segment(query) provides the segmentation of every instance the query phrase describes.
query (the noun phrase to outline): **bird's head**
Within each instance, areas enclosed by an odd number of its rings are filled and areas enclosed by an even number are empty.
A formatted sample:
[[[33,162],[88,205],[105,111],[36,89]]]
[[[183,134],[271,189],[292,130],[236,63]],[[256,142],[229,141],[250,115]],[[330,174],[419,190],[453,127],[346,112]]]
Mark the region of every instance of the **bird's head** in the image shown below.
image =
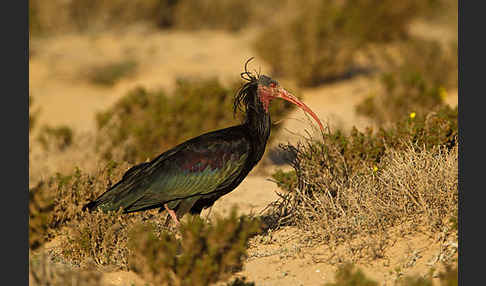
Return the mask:
[[[234,110],[241,109],[242,104],[246,110],[253,109],[259,112],[263,112],[268,113],[269,103],[276,98],[281,98],[296,105],[314,118],[320,127],[322,131],[324,130],[323,126],[316,114],[307,106],[297,98],[280,86],[277,81],[265,75],[255,75],[247,70],[247,63],[254,58],[250,58],[245,65],[245,71],[240,76],[247,81],[240,90],[235,99]]]

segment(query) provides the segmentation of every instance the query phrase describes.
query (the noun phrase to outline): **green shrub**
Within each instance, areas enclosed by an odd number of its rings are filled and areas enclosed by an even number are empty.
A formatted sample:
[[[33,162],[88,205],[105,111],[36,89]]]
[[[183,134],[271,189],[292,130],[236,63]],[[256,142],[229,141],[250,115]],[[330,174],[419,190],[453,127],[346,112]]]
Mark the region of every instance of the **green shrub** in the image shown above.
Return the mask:
[[[458,269],[456,264],[456,266],[446,265],[445,270],[440,273],[439,272],[439,277],[441,284],[441,286],[457,286],[458,284]]]
[[[441,95],[444,91],[442,87],[430,87],[425,84],[420,74],[414,74],[407,78],[388,73],[383,75],[382,80],[385,90],[383,94],[377,95],[372,95],[362,101],[356,108],[357,113],[371,118],[379,124],[384,124],[394,122],[411,114],[415,114],[412,117],[418,114],[423,115],[439,106],[444,105]]]
[[[223,29],[231,31],[237,31],[246,26],[252,18],[252,3],[257,3],[253,1],[243,0],[185,0],[178,2],[174,9],[173,24],[175,28],[181,29],[198,30],[202,28],[217,29]]]
[[[37,185],[29,189],[29,245],[31,249],[35,249],[45,242],[51,239],[61,227],[65,226],[68,222],[82,220],[82,214],[81,209],[82,203],[86,200],[93,199],[95,194],[90,191],[103,189],[107,174],[106,169],[97,176],[92,176],[85,173],[76,167],[72,173],[65,175],[58,173],[45,179],[40,181]]]
[[[444,271],[441,271],[438,275],[439,281],[438,285],[443,286],[458,286],[458,271],[457,266],[452,266],[447,264]],[[430,271],[428,275],[423,276],[406,276],[398,280],[397,285],[404,286],[430,286],[435,285],[432,280],[432,271]]]
[[[66,32],[78,32],[93,31],[109,27],[114,28],[123,28],[131,24],[138,22],[147,22],[158,26],[165,27],[172,24],[172,10],[174,6],[179,1],[167,0],[135,0],[131,1],[117,0],[109,1],[75,0],[71,1],[53,0],[47,2],[36,0],[29,0],[29,15],[30,33],[35,36],[42,36]]]
[[[133,60],[122,60],[122,61],[110,63],[91,68],[88,72],[87,76],[88,80],[97,85],[110,86],[114,85],[118,81],[123,78],[133,75],[137,67],[137,63]]]
[[[29,189],[29,245],[30,249],[36,249],[47,240],[47,234],[50,217],[50,214],[54,207],[54,194],[45,191],[45,184],[53,185],[52,179],[47,182],[42,181],[34,187]]]
[[[45,125],[40,131],[38,138],[38,140],[46,151],[52,146],[57,149],[61,151],[65,150],[68,147],[72,144],[73,140],[73,132],[71,128],[67,126],[52,127]]]
[[[394,68],[397,72],[401,73],[403,77],[413,83],[414,78],[420,77],[421,84],[433,86],[441,86],[447,89],[453,88],[457,88],[458,76],[458,60],[457,53],[458,47],[457,42],[451,42],[447,44],[441,43],[436,40],[417,39],[411,38],[408,41],[400,43],[398,47],[402,58]],[[419,81],[419,79],[414,80]]]
[[[239,122],[234,117],[232,110],[234,95],[239,87],[236,83],[230,87],[224,87],[215,79],[196,81],[178,80],[175,90],[169,97],[163,90],[150,92],[141,87],[130,92],[107,111],[102,112],[97,115],[98,131],[98,141],[101,145],[100,150],[107,159],[113,158],[116,152],[121,152],[120,158],[115,159],[131,162],[144,161],[157,155],[179,143],[207,132],[237,124]],[[271,117],[274,121],[282,119],[294,106],[284,101],[275,101],[270,108]],[[281,125],[274,125],[271,130],[275,133]]]
[[[63,257],[75,264],[79,265],[88,258],[100,265],[115,265],[121,268],[126,267],[126,233],[130,226],[140,221],[149,219],[162,225],[163,216],[155,215],[151,211],[135,214],[107,213],[82,211],[83,205],[94,199],[102,193],[121,177],[128,168],[127,164],[118,164],[114,162],[110,162],[93,174],[89,174],[77,168],[70,173],[65,175],[59,173],[44,180],[29,190],[29,243],[30,249],[34,250],[57,235],[66,235],[66,240],[62,242]]]
[[[238,278],[226,284],[226,286],[255,286],[255,283],[253,282],[246,282],[246,277],[241,278],[243,279]]]
[[[355,269],[352,264],[345,264],[340,266],[336,272],[335,277],[335,283],[327,283],[323,286],[376,286],[379,284],[376,282],[371,280],[364,275],[359,269]]]
[[[457,34],[458,22],[458,0],[428,0],[424,2],[424,8],[421,12],[421,17],[426,20],[437,24],[442,25],[446,24],[446,27],[453,27]]]
[[[371,280],[364,275],[359,269],[356,269],[354,265],[348,263],[340,266],[339,267],[335,274],[335,283],[327,283],[323,286],[368,286],[379,285],[376,281]],[[440,284],[442,286],[454,286],[458,285],[458,274],[457,267],[453,267],[449,265],[446,265],[446,269],[439,274]],[[431,274],[424,277],[418,275],[414,276],[408,276],[403,278],[398,281],[397,285],[406,286],[433,286]]]
[[[402,278],[398,284],[397,282],[398,285],[403,286],[433,286],[432,280],[429,278],[427,278],[419,276],[408,276],[403,278]]]
[[[176,233],[166,228],[160,214],[153,213],[124,214],[117,212],[104,213],[99,211],[85,214],[75,227],[71,227],[61,245],[63,258],[73,264],[85,266],[86,262],[92,261],[98,265],[110,266],[118,269],[134,271],[147,281],[159,285],[205,285],[228,279],[234,271],[241,268],[245,257],[248,239],[259,231],[261,223],[257,220],[237,216],[234,208],[229,218],[218,218],[210,224],[197,216],[188,219],[182,222]],[[236,283],[245,282],[236,280],[235,285],[242,285]]]
[[[47,3],[37,0],[29,0],[29,15],[30,33],[35,36],[42,35],[47,35],[65,32],[76,32],[95,31],[110,28],[120,29],[135,23],[144,22],[159,28],[167,29],[171,28],[188,30],[209,29],[221,29],[231,31],[237,31],[246,26],[253,18],[256,1],[240,0],[198,1],[190,0],[133,0],[129,1],[123,0],[104,1],[82,0],[63,1],[59,0],[52,0]]]
[[[287,172],[281,171],[283,170],[278,169],[272,174],[272,178],[276,181],[278,187],[285,190],[293,190],[297,185],[297,178],[296,174],[294,170]]]
[[[83,31],[92,28],[97,28],[114,27],[119,28],[137,22],[145,22],[161,24],[168,20],[169,16],[166,10],[170,10],[174,1],[166,0],[141,0],[129,1],[119,0],[103,2],[91,0],[86,1],[80,0],[73,0],[66,6],[71,20],[77,30]]]
[[[126,165],[119,165],[113,162],[109,162],[105,167],[94,174],[88,174],[77,168],[71,173],[66,175],[58,173],[41,181],[35,186],[29,189],[29,245],[31,249],[35,249],[59,233],[62,228],[71,224],[76,224],[83,220],[85,214],[82,210],[82,206],[89,201],[94,199],[108,188],[114,180],[121,178],[122,174],[129,167]]]
[[[29,245],[32,250],[36,249],[44,243],[59,235],[64,235],[65,239],[61,241],[62,257],[76,265],[81,265],[87,261],[93,261],[99,265],[110,265],[123,269],[127,269],[127,253],[126,249],[127,235],[129,227],[141,221],[149,219],[162,225],[164,221],[162,215],[154,215],[151,211],[135,214],[122,214],[118,212],[104,213],[98,211],[92,212],[82,211],[83,205],[94,199],[102,193],[121,177],[128,167],[126,164],[120,165],[114,162],[110,162],[93,174],[86,173],[77,168],[71,173],[64,175],[58,173],[41,182],[29,191],[30,196],[29,205]]]
[[[392,0],[382,1],[367,0],[353,1],[344,1],[326,0],[324,1],[307,1],[303,2],[291,1],[269,26],[265,28],[255,41],[256,52],[273,68],[271,73],[293,78],[301,85],[314,85],[324,80],[338,77],[349,71],[353,64],[356,52],[367,44],[385,42],[405,38],[408,24],[415,17],[420,1],[406,1],[398,3]]]
[[[50,227],[54,228],[58,228],[69,223],[76,223],[84,219],[85,214],[82,210],[83,205],[93,200],[111,186],[115,182],[121,178],[123,174],[128,168],[128,164],[118,164],[112,161],[108,163],[102,168],[93,174],[89,174],[77,168],[69,175],[56,174],[56,183],[53,190],[48,190],[55,193],[55,199],[53,212],[51,216]]]
[[[363,156],[370,156],[374,158],[377,163],[379,159],[378,156],[383,153],[385,146],[400,148],[404,142],[410,141],[418,145],[423,145],[427,148],[431,148],[435,146],[445,146],[449,148],[457,143],[458,130],[457,119],[458,114],[457,107],[453,108],[443,105],[438,108],[437,107],[426,113],[417,113],[413,112],[403,115],[400,120],[388,127],[380,127],[375,137],[370,128],[364,133],[358,131],[353,128],[352,137],[363,138],[359,140],[371,140],[370,145],[366,146],[362,145],[361,148],[373,148],[371,155],[364,152]]]
[[[206,285],[227,279],[234,271],[241,269],[246,250],[248,239],[259,231],[260,223],[256,220],[249,219],[245,217],[238,218],[234,208],[229,218],[217,218],[215,222],[208,224],[198,217],[194,217],[191,222],[182,223],[180,227],[180,240],[173,233],[163,232],[158,236],[150,224],[140,225],[131,231],[129,241],[129,247],[131,254],[129,258],[129,268],[156,285]]]
[[[52,238],[52,218],[56,204],[57,189],[65,183],[66,178],[58,174],[40,182],[34,187],[29,189],[29,248],[33,250],[36,249],[51,238]]]
[[[34,250],[53,237],[54,231],[64,225],[64,223],[73,219],[79,216],[78,209],[73,203],[79,203],[80,193],[77,189],[71,189],[71,187],[76,187],[80,185],[91,185],[93,182],[86,182],[86,175],[81,173],[80,169],[76,169],[72,174],[67,175],[57,174],[39,182],[37,185],[29,189],[29,247]],[[86,195],[87,189],[83,194]]]
[[[186,0],[116,0],[110,1],[76,0],[69,1],[53,0],[48,2],[36,0],[29,0],[29,32],[33,35],[47,35],[64,32],[75,31],[93,31],[109,28],[123,28],[138,22],[145,22],[157,27],[165,29],[169,28],[194,30],[199,29],[222,29],[230,31],[237,31],[254,23],[271,22],[278,20],[278,14],[283,4],[279,1],[230,0],[204,1]],[[324,2],[325,6],[338,8],[348,15],[344,17],[337,17],[331,13],[330,16],[337,21],[336,26],[344,25],[348,27],[337,27],[337,31],[353,31],[353,36],[359,36],[367,40],[389,40],[406,34],[405,25],[414,14],[422,15],[425,10],[435,12],[445,10],[437,2],[449,1],[408,1],[397,4],[391,1],[379,1],[369,0],[347,1],[343,4],[338,0]],[[315,14],[310,14],[309,21],[316,21]],[[427,17],[434,13],[428,12]],[[314,4],[302,3],[308,6]],[[311,0],[305,2],[318,2]],[[293,11],[289,8],[291,16]],[[457,14],[457,3],[455,10]]]
[[[389,72],[383,74],[382,81],[383,90],[378,94],[373,94],[366,98],[356,107],[356,111],[360,114],[370,117],[379,124],[392,123],[412,113],[422,116],[445,105],[446,89],[457,87],[457,54],[452,52],[456,47],[446,51],[438,42],[422,40],[410,40],[399,48],[404,59],[396,60]]]

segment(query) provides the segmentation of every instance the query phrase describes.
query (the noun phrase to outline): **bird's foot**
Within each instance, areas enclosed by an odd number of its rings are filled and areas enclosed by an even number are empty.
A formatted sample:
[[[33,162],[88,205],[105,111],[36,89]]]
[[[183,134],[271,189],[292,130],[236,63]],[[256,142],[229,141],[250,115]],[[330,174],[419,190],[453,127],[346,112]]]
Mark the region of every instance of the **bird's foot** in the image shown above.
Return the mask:
[[[172,210],[168,208],[167,204],[164,204],[164,207],[167,211],[171,217],[174,222],[175,222],[175,226],[177,227],[181,224],[180,223],[175,212]]]

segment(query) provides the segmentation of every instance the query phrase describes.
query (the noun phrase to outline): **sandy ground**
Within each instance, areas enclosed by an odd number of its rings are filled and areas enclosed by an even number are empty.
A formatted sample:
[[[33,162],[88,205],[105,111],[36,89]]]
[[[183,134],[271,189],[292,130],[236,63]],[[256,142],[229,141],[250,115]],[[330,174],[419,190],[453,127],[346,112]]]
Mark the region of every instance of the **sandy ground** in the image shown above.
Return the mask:
[[[94,115],[98,111],[106,109],[133,87],[140,85],[150,88],[162,87],[170,89],[178,76],[217,76],[224,80],[237,80],[246,59],[254,55],[251,48],[252,31],[244,31],[237,34],[210,31],[192,32],[154,32],[138,26],[123,33],[106,33],[95,36],[66,35],[48,39],[31,41],[32,56],[29,62],[29,89],[35,100],[35,106],[41,109],[39,125],[48,124],[54,126],[64,124],[70,126],[77,132],[89,132],[95,129]],[[339,260],[326,246],[307,246],[299,240],[299,230],[288,227],[272,233],[265,242],[253,241],[243,270],[234,276],[246,276],[248,281],[254,281],[258,285],[321,285],[332,280]],[[354,113],[354,106],[377,87],[377,80],[371,75],[361,75],[349,79],[315,88],[301,90],[304,102],[326,123],[333,127],[349,128],[354,125],[361,128],[372,123]],[[393,247],[388,248],[385,257],[359,266],[371,277],[383,281],[380,285],[392,285],[394,278],[404,274],[426,274],[432,265],[439,266],[433,261],[445,246],[433,238],[420,234],[413,236],[396,236]],[[268,169],[264,172],[254,171],[235,191],[217,201],[210,214],[224,213],[236,204],[242,213],[257,214],[278,197],[275,193],[278,189],[270,179]],[[111,88],[93,86],[83,78],[83,71],[96,64],[114,61],[124,57],[134,57],[139,64],[136,75],[121,81]],[[274,146],[279,143],[294,142],[305,135],[305,130],[310,130],[309,118],[300,110],[296,110],[282,123],[284,128]],[[108,285],[144,285],[140,277],[130,272],[106,273],[103,281]],[[52,171],[62,165],[74,165],[73,158],[44,158]],[[457,104],[457,91],[449,91],[448,103]],[[267,70],[265,64],[257,58],[254,62],[254,68],[260,68],[264,74]],[[417,30],[423,31],[423,27],[418,26]],[[267,166],[271,170],[277,166]]]

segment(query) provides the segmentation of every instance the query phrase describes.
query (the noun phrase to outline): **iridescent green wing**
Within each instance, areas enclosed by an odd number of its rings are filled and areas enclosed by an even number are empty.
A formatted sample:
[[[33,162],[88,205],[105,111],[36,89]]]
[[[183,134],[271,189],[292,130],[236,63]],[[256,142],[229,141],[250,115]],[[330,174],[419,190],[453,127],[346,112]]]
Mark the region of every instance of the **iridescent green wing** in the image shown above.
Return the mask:
[[[106,203],[104,208],[115,209],[122,207],[127,211],[133,211],[160,206],[164,203],[213,192],[224,183],[230,182],[238,176],[245,164],[250,149],[250,145],[246,137],[236,133],[228,134],[224,133],[209,133],[189,141],[167,152],[173,152],[167,156],[161,156],[153,161],[129,170],[129,174],[124,176],[125,182],[114,188],[112,198]]]

